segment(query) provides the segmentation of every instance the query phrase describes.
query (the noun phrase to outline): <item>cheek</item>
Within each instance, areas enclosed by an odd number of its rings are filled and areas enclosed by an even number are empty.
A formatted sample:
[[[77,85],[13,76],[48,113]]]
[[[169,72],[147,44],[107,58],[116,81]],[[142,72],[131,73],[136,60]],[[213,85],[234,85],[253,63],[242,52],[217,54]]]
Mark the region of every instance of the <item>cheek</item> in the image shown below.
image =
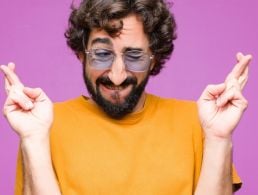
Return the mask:
[[[137,80],[137,85],[141,84],[143,80],[147,77],[148,74],[146,73],[138,73],[140,74],[136,74],[135,76]]]
[[[99,77],[103,75],[103,71],[100,71],[89,68],[86,67],[85,71],[85,75],[86,74],[88,79],[91,81],[94,86],[95,86],[96,82],[96,81]]]

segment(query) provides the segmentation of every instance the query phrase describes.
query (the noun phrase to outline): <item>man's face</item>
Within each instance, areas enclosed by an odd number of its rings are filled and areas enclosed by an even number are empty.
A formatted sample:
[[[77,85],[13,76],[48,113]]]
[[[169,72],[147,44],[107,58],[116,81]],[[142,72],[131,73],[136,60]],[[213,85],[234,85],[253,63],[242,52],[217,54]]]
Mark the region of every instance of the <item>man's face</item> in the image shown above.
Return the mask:
[[[138,110],[142,108],[145,100],[143,92],[148,80],[150,70],[152,65],[150,64],[146,70],[142,72],[136,72],[128,70],[123,60],[122,53],[129,51],[141,51],[147,54],[151,55],[149,48],[149,42],[146,35],[144,34],[142,22],[134,15],[131,15],[123,19],[123,28],[119,36],[113,37],[109,36],[104,30],[95,29],[91,31],[87,47],[87,51],[91,51],[97,49],[112,51],[115,55],[112,65],[107,69],[98,69],[90,64],[92,63],[87,56],[86,65],[84,65],[84,78],[87,88],[93,99],[107,114],[113,118],[122,118],[127,114]]]

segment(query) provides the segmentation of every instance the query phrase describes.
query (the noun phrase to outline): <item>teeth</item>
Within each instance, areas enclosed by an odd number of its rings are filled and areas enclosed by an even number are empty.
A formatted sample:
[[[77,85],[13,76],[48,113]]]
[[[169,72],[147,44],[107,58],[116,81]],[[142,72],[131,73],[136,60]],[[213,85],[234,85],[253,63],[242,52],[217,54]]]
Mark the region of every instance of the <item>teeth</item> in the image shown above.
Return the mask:
[[[106,85],[106,88],[113,90],[121,90],[125,88],[125,86],[118,86],[110,85]]]

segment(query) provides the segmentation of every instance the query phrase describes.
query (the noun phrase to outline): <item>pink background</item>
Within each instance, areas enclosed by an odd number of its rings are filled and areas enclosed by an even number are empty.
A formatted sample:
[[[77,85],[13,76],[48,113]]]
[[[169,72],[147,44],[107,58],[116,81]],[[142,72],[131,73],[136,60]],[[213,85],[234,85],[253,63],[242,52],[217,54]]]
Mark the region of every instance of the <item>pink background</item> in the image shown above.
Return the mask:
[[[257,41],[258,33],[258,0],[219,0],[213,1],[199,0],[193,1],[175,0],[173,10],[176,16],[178,25],[178,38],[174,54],[161,74],[150,81],[147,90],[161,96],[197,100],[205,86],[210,83],[217,83],[222,81],[235,63],[235,52],[240,51],[253,54],[254,58],[250,68],[249,82],[244,91],[245,95],[249,101],[249,107],[234,134],[234,162],[244,183],[243,188],[236,194],[243,195],[253,195],[258,194],[258,157],[257,153],[258,143],[258,105],[257,80],[258,72],[257,63],[258,45]],[[66,28],[70,4],[72,0],[22,0],[0,0],[0,64],[5,64],[13,60],[17,65],[17,72],[24,83],[29,86],[43,88],[53,101],[62,101],[86,93],[81,74],[81,66],[71,51],[67,48],[63,34]],[[18,137],[10,128],[1,114],[0,119],[0,194],[7,195],[13,194]],[[0,105],[4,105],[5,95],[3,84],[3,77],[1,74],[0,79],[1,84],[0,91]]]

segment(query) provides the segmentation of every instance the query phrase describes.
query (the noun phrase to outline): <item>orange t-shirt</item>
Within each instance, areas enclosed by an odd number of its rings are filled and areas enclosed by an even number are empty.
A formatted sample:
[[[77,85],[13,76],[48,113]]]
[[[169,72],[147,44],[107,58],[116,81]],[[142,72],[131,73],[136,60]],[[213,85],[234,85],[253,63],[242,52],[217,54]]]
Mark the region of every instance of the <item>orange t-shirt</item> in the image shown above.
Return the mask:
[[[143,109],[139,112],[130,114],[121,120],[115,120],[110,118],[86,98],[81,97],[65,102],[55,104],[55,114],[53,126],[51,130],[51,148],[53,164],[61,190],[63,195],[82,195],[86,194],[95,195],[146,195],[188,195],[193,194],[199,177],[201,166],[203,150],[203,135],[198,118],[196,104],[192,102],[172,99],[163,99],[152,95],[148,95]],[[22,184],[22,168],[20,160],[18,166],[16,188],[16,194],[21,194]],[[233,180],[235,184],[241,182],[233,168]]]

